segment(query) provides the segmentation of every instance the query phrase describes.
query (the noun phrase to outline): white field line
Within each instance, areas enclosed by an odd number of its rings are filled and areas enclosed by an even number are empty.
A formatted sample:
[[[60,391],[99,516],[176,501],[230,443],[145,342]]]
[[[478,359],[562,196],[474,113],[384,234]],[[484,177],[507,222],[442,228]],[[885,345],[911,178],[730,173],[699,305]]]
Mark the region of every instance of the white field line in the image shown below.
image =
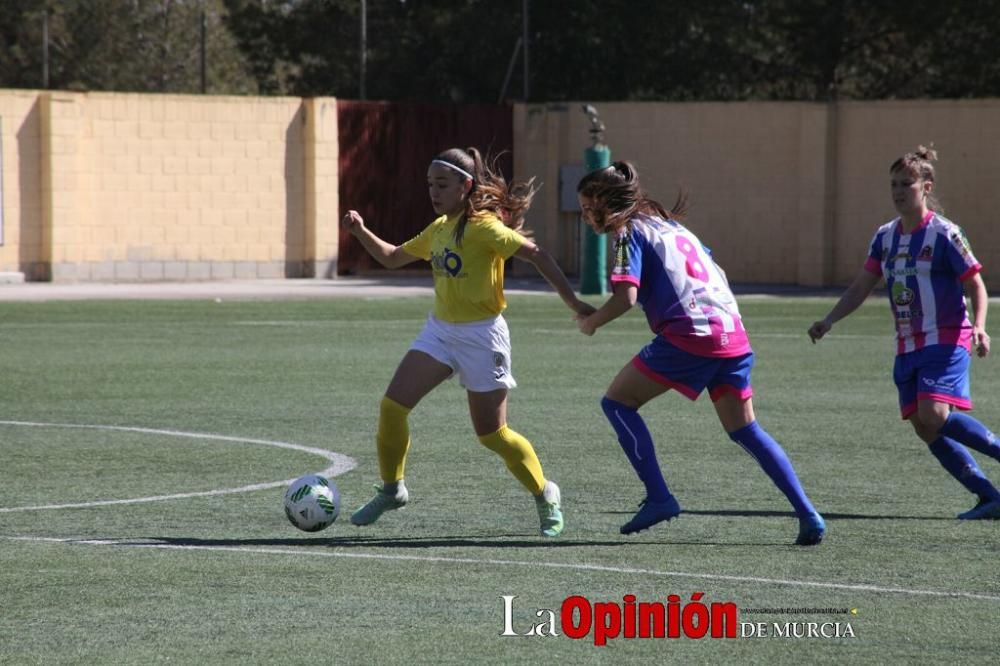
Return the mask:
[[[424,322],[420,317],[405,319],[323,319],[301,320],[245,320],[198,323],[199,326],[204,325],[208,327],[243,326],[343,326],[366,325],[404,325],[418,327]],[[111,327],[118,329],[130,326],[146,326],[141,322],[126,322],[114,321],[104,322],[96,321],[88,322],[79,321],[75,322],[21,322],[3,323],[2,328],[7,329],[98,328]],[[191,326],[191,322],[179,322],[157,322],[157,325],[175,327]]]
[[[243,326],[301,327],[306,326],[343,326],[347,327],[373,325],[378,326],[384,325],[417,327],[422,326],[424,320],[417,318],[408,319],[353,319],[309,320],[242,320],[230,322],[232,325]]]
[[[355,460],[347,456],[331,451],[284,442],[211,434],[147,428],[85,424],[45,423],[21,421],[0,420],[0,425],[27,427],[85,429],[160,435],[167,436],[263,445],[315,454],[333,463],[317,474],[332,478],[354,469],[358,465]],[[0,507],[0,513],[81,508],[161,501],[231,494],[285,486],[291,483],[295,479],[287,479],[232,488],[134,498],[73,503],[16,507]]]
[[[847,339],[883,339],[893,343],[894,339],[891,332],[887,334],[838,334],[824,339],[824,343],[832,341]],[[804,331],[800,333],[750,333],[751,339],[766,338],[810,340]],[[612,330],[601,329],[595,337],[612,335],[644,337],[648,338],[654,334],[647,330],[641,331],[624,329]],[[552,334],[581,335],[578,329],[571,325],[563,329],[535,328],[529,330],[534,333]]]
[[[816,581],[646,569],[582,563],[509,560],[406,555],[337,551],[317,551],[313,549],[299,549],[234,546],[209,546],[168,544],[109,539],[74,539],[68,538],[0,536],[2,539],[27,542],[96,546],[112,546],[166,550],[211,551],[219,552],[377,560],[460,565],[488,565],[533,568],[562,569],[605,573],[746,583],[863,592],[881,593],[942,598],[959,598],[979,601],[1000,602],[1000,596],[957,591],[926,590],[865,584],[837,583]]]
[[[120,540],[1,536],[5,540],[40,543],[60,543],[74,545],[113,546],[170,550],[207,551],[299,556],[417,562],[460,565],[465,564],[577,570],[621,574],[681,578],[882,593],[1000,602],[1000,596],[987,595],[965,592],[926,590],[859,584],[837,583],[716,574],[654,570],[579,563],[440,557],[352,552],[318,552],[312,549],[306,550],[217,546],[204,546],[132,542]],[[333,477],[354,468],[357,464],[353,459],[330,451],[283,442],[218,435],[146,428],[81,424],[60,424],[1,420],[0,425],[35,427],[90,429],[141,433],[266,445],[318,454],[333,462],[322,474]],[[87,507],[226,494],[286,485],[291,480],[246,486],[239,488],[120,500],[112,500],[72,504],[29,507],[0,508],[0,512]]]

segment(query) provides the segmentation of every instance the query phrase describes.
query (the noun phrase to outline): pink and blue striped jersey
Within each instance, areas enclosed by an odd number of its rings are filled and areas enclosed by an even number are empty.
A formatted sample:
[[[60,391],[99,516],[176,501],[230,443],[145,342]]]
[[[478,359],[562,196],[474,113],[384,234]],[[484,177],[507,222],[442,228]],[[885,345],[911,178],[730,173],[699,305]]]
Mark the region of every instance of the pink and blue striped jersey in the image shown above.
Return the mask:
[[[620,231],[615,241],[615,260],[611,275],[611,283],[628,282],[637,286],[637,299],[644,311],[651,330],[681,349],[695,355],[707,357],[736,357],[750,352],[751,348],[736,303],[725,276],[697,237],[678,222],[657,217],[636,216]]]
[[[884,276],[897,331],[897,355],[937,344],[959,345],[971,349],[971,325],[967,312],[962,282],[978,273],[982,267],[974,256],[962,228],[931,210],[916,230],[909,234],[903,233],[899,217],[882,225],[873,238],[864,268],[876,276]]]

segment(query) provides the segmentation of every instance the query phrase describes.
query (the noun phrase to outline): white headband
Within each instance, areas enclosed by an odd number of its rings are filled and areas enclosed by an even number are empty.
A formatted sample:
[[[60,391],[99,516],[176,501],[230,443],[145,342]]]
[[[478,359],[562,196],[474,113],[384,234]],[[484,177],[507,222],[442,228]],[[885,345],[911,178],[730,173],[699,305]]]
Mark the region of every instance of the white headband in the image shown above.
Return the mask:
[[[470,180],[475,180],[472,174],[457,166],[449,162],[443,160],[437,159],[432,160],[432,164],[439,164],[451,169],[455,171],[464,176]]]

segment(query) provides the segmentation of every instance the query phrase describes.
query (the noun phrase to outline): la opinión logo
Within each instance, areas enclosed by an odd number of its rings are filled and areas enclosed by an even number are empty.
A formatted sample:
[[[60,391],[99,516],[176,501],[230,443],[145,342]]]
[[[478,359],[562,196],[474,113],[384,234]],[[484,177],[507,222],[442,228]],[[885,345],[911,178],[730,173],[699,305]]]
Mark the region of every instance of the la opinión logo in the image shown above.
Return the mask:
[[[551,609],[539,609],[534,612],[535,620],[519,631],[514,628],[514,607],[515,595],[503,595],[504,628],[500,637],[556,637],[562,635],[577,640],[592,636],[594,646],[604,646],[610,638],[677,638],[684,637],[698,639],[708,636],[712,638],[736,638],[738,634],[738,608],[734,602],[715,602],[708,604],[701,602],[704,592],[694,592],[687,603],[682,604],[680,595],[673,594],[666,596],[666,603],[658,601],[638,601],[635,595],[625,594],[621,601],[592,602],[584,596],[576,595],[565,598],[557,612]]]
[[[704,592],[693,592],[685,603],[678,594],[669,594],[665,601],[638,601],[635,595],[625,594],[620,601],[592,601],[581,595],[568,596],[557,610],[542,608],[534,611],[534,619],[522,624],[515,623],[515,595],[502,595],[503,611],[503,630],[500,637],[566,637],[577,640],[589,637],[595,646],[604,646],[612,639],[661,638],[737,638],[750,639],[857,638],[851,622],[740,622],[738,606],[732,601],[704,603]],[[747,614],[834,614],[857,615],[857,609],[817,608],[744,608]]]

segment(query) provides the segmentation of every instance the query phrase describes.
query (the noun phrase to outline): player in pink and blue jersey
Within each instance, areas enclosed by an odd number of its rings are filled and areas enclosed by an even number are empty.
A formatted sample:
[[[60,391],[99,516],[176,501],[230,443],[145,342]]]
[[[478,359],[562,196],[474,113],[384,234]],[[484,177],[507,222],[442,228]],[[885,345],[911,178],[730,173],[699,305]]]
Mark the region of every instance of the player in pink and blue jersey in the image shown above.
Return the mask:
[[[899,216],[878,229],[872,241],[867,259],[858,275],[826,317],[814,323],[808,332],[813,342],[825,336],[834,323],[855,311],[884,277],[896,326],[897,353],[893,375],[898,390],[900,411],[942,466],[979,500],[974,508],[958,515],[959,519],[1000,519],[1000,492],[984,475],[963,445],[1000,461],[1000,449],[992,432],[976,419],[959,411],[972,409],[969,375],[971,351],[974,347],[981,358],[989,354],[990,339],[985,330],[988,296],[980,273],[982,266],[976,259],[962,229],[944,217],[933,193],[935,151],[922,146],[894,161],[890,168],[892,198]],[[968,315],[965,298],[967,294],[972,306],[972,320]]]
[[[825,533],[825,522],[808,499],[784,450],[755,420],[750,375],[755,358],[725,274],[696,236],[680,223],[687,205],[683,193],[670,212],[643,192],[633,164],[616,161],[612,166],[587,174],[576,188],[585,222],[596,232],[611,234],[615,240],[615,261],[611,276],[613,296],[593,314],[577,316],[580,331],[589,336],[639,303],[655,336],[615,377],[600,403],[631,465],[644,485],[647,494],[637,514],[620,529],[623,534],[634,533],[680,515],[682,509],[664,481],[651,435],[638,410],[652,399],[673,388],[693,401],[706,389],[726,432],[754,458],[791,503],[799,520],[798,545],[818,545]]]

